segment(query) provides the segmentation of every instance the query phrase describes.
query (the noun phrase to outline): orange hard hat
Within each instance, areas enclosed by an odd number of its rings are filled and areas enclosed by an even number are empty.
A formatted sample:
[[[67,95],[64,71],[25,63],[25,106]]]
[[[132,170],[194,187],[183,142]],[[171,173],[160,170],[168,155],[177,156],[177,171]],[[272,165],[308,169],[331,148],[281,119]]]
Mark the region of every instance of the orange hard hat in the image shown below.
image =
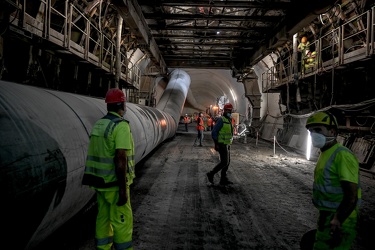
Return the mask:
[[[233,105],[230,103],[226,103],[224,106],[224,110],[232,110],[233,109]]]
[[[105,103],[118,103],[125,102],[126,100],[125,95],[120,89],[116,88],[113,88],[108,90],[105,99]]]
[[[305,37],[302,37],[301,41],[302,43],[306,43],[307,41],[307,37],[303,36]]]

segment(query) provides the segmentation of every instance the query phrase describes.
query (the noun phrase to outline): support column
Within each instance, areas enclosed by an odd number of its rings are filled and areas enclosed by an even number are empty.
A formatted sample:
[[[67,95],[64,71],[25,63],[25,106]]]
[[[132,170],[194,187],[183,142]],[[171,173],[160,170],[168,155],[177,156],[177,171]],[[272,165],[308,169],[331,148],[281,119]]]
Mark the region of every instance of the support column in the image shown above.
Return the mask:
[[[260,118],[261,98],[262,94],[260,92],[258,82],[258,78],[255,73],[249,73],[243,81],[244,86],[245,90],[245,96],[247,97],[251,104],[253,109],[251,126],[253,127],[257,127],[258,126],[260,122]]]
[[[121,77],[121,62],[122,64],[121,55],[121,41],[122,31],[123,19],[121,15],[119,13],[117,18],[118,22],[118,23],[116,35],[116,53],[115,70],[116,68],[115,75],[115,87],[118,88],[119,88],[119,84]]]

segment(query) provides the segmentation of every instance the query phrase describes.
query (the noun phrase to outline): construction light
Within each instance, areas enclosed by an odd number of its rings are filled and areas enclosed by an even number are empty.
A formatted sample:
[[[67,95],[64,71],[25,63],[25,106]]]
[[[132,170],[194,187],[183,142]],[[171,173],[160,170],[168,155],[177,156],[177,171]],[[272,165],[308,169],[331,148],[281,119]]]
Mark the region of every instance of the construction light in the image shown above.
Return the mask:
[[[160,124],[163,128],[166,127],[167,123],[165,119],[162,119],[160,122]]]
[[[307,139],[306,152],[306,159],[309,160],[310,160],[311,152],[311,148],[312,144],[311,139],[310,131],[308,131]]]

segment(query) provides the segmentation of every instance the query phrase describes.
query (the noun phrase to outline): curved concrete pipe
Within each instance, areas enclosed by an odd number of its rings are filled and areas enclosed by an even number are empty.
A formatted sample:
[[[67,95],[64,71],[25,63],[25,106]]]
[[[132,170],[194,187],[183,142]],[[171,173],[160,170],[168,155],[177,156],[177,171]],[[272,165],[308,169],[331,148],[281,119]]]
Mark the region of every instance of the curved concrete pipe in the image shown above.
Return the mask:
[[[176,126],[178,126],[179,121],[190,85],[191,80],[189,75],[184,71],[179,69],[175,69],[170,75],[170,80],[166,88],[163,93],[163,95],[160,99],[156,107],[158,109],[162,110],[171,115],[174,119]]]
[[[31,249],[42,241],[86,206],[94,194],[93,190],[81,184],[90,132],[95,121],[106,114],[106,106],[103,99],[98,99],[70,93],[61,92],[13,83],[0,81],[0,188],[3,200],[0,210],[1,221],[6,231],[1,235],[2,247],[9,243],[10,247],[4,249]],[[127,112],[124,119],[129,120],[135,143],[135,158],[136,164],[163,141],[174,136],[177,130],[176,115],[174,111],[172,115],[158,109],[127,103]],[[186,86],[175,86],[177,94],[172,89],[166,92],[172,99],[177,97],[182,99],[167,101],[164,110],[168,111],[176,109],[178,104],[182,105],[186,97],[182,95]],[[179,84],[190,86],[190,82],[183,82]],[[169,103],[173,104],[172,108],[168,107]]]

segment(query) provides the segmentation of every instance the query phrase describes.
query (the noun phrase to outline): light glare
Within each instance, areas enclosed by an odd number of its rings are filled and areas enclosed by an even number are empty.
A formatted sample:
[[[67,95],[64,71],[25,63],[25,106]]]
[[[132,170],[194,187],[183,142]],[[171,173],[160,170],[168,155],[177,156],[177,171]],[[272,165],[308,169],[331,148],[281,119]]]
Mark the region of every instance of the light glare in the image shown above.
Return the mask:
[[[310,131],[308,131],[307,139],[306,154],[306,159],[309,160],[310,160],[311,150],[311,138]]]

